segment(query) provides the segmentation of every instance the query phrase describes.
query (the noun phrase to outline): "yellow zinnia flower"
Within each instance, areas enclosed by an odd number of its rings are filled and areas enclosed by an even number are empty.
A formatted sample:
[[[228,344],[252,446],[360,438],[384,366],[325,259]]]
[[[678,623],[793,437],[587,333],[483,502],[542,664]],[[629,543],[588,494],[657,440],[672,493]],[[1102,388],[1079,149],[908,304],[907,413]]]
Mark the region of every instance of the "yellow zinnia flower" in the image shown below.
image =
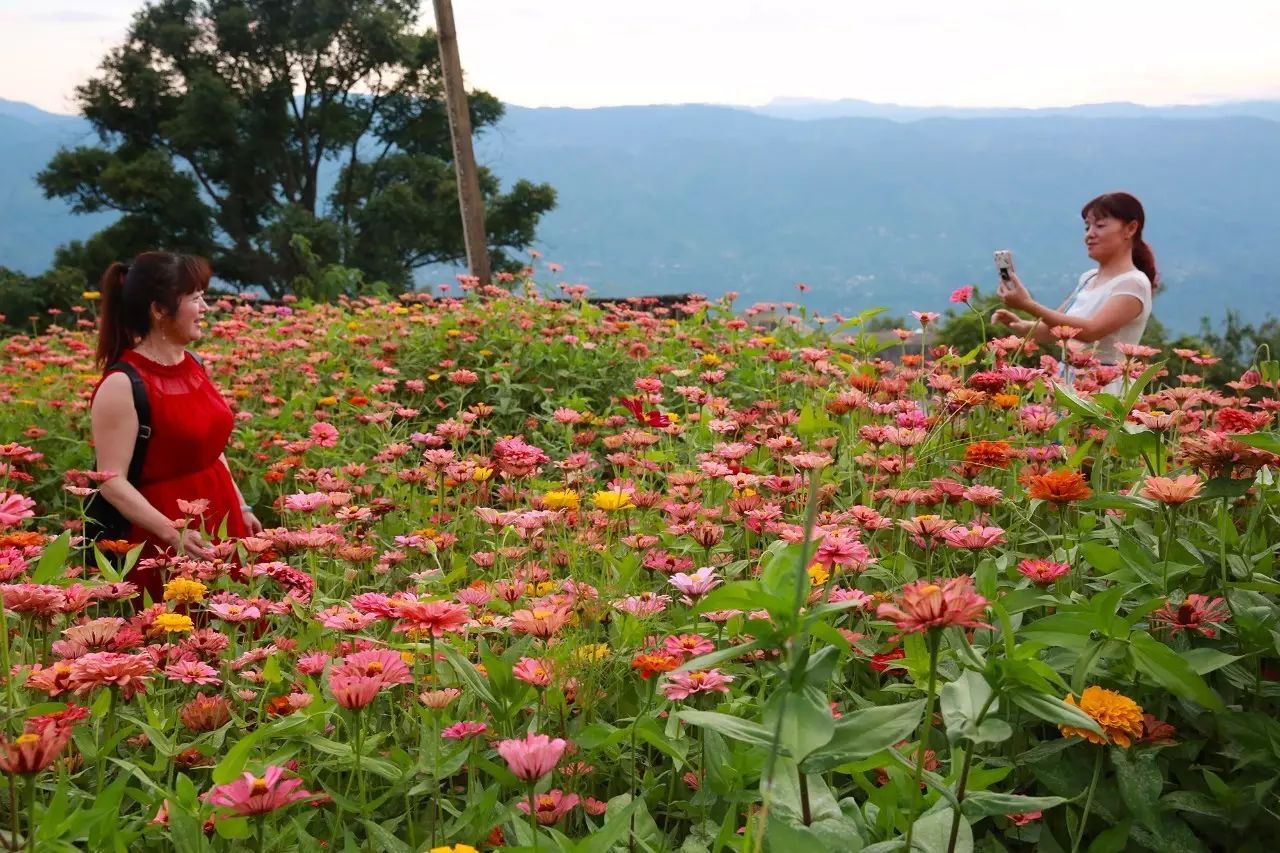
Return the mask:
[[[634,508],[630,494],[620,491],[599,491],[592,496],[593,505],[597,508],[608,512],[619,511]]]
[[[184,633],[194,630],[194,625],[191,619],[187,616],[175,613],[163,613],[156,617],[153,624],[154,629],[168,633]]]
[[[180,604],[188,604],[202,602],[207,588],[203,583],[192,579],[179,577],[169,581],[164,588],[163,601],[175,601]]]
[[[829,571],[820,563],[814,563],[806,570],[812,586],[821,586],[825,584],[830,577]]]
[[[1091,686],[1084,690],[1078,703],[1071,693],[1064,698],[1067,703],[1079,708],[1097,721],[1105,735],[1101,736],[1091,731],[1070,726],[1060,725],[1060,730],[1064,737],[1079,736],[1093,743],[1104,744],[1111,742],[1126,748],[1131,745],[1132,739],[1141,737],[1143,733],[1143,710],[1136,702],[1120,693],[1097,686]]]
[[[542,497],[542,504],[549,510],[564,509],[579,510],[580,502],[578,495],[571,490],[553,490],[545,493]]]
[[[491,467],[485,467],[477,466],[472,473],[472,480],[475,482],[484,482],[490,479],[494,473],[494,469]]]

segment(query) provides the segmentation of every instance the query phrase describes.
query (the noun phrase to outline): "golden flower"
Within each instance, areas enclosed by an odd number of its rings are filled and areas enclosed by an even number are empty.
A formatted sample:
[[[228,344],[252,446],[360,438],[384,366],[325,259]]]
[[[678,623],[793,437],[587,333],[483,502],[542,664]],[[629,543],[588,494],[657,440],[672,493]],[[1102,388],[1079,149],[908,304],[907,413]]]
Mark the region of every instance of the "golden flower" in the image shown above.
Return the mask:
[[[187,616],[175,613],[162,613],[156,617],[153,623],[153,628],[158,631],[162,631],[166,633],[184,633],[194,630],[194,625],[191,619]]]
[[[717,366],[722,363],[722,359],[717,355],[713,353],[704,353],[701,358],[701,363],[705,366],[712,367]]]
[[[100,299],[101,295],[99,291],[93,290],[89,290],[82,293],[82,298],[88,301],[95,301]]]
[[[472,480],[475,482],[484,482],[490,479],[494,473],[494,469],[491,467],[487,467],[477,466],[472,473]]]
[[[811,586],[822,586],[828,581],[830,574],[828,570],[820,563],[814,563],[808,567],[807,572]]]
[[[601,643],[584,645],[577,648],[574,653],[574,657],[582,662],[599,661],[610,657],[610,648],[607,644]]]
[[[621,491],[599,491],[592,496],[593,505],[597,508],[607,512],[620,511],[635,508],[629,493]]]
[[[542,502],[545,508],[549,510],[566,509],[579,510],[580,502],[578,495],[571,490],[553,490],[545,493],[542,497]]]
[[[460,843],[452,846],[446,846],[434,847],[430,849],[429,853],[480,853],[475,847],[465,844]]]
[[[188,604],[202,602],[207,589],[206,585],[196,580],[181,577],[177,577],[169,581],[164,587],[163,600],[176,602],[180,604]]]
[[[1095,720],[1104,732],[1102,736],[1089,730],[1059,725],[1063,737],[1080,736],[1093,743],[1104,744],[1110,742],[1125,748],[1130,746],[1133,738],[1141,738],[1143,731],[1143,709],[1131,699],[1119,693],[1097,686],[1090,686],[1084,690],[1078,703],[1072,693],[1064,697],[1067,703],[1082,710]]]
[[[317,404],[321,406],[331,406],[336,405],[338,399],[334,396],[326,396],[317,400]]]
[[[1017,395],[1013,394],[997,393],[990,398],[994,405],[1001,409],[1008,410],[1016,407],[1021,403],[1021,398]]]

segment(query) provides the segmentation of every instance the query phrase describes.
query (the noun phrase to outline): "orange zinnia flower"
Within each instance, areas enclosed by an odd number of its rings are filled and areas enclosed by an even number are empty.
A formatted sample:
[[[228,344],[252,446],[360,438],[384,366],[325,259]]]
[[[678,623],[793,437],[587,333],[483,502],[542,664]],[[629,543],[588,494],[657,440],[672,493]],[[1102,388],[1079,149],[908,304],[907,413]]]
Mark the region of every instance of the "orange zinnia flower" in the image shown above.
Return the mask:
[[[1063,504],[1086,499],[1091,496],[1092,492],[1081,472],[1063,469],[1041,475],[1034,475],[1029,478],[1029,496],[1034,499],[1039,499],[1058,504]]]
[[[965,462],[986,467],[1007,468],[1012,454],[1012,448],[1006,441],[978,441],[967,446],[965,450]]]
[[[1122,694],[1097,686],[1085,688],[1078,703],[1072,693],[1064,697],[1067,703],[1079,708],[1095,720],[1104,732],[1102,736],[1089,730],[1063,725],[1059,727],[1064,737],[1079,736],[1093,743],[1102,744],[1112,743],[1125,748],[1129,747],[1133,740],[1143,736],[1143,709],[1135,702]]]

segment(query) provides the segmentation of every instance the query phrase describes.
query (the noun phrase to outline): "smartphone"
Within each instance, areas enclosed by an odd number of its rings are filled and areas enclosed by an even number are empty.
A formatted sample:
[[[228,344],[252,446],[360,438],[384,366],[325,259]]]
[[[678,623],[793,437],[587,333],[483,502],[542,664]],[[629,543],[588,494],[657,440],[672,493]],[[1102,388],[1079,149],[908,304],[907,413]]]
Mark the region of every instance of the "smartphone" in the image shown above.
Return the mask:
[[[1002,281],[1009,281],[1013,268],[1013,259],[1011,250],[996,250],[993,254],[995,264]]]

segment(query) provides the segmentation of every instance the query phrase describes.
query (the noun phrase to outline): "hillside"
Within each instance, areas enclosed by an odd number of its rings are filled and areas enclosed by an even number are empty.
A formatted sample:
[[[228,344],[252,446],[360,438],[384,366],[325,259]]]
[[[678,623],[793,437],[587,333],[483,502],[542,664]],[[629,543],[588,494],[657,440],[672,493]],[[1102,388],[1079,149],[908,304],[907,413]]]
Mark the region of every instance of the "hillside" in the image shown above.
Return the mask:
[[[549,182],[559,191],[559,207],[543,221],[539,249],[564,266],[564,277],[589,284],[600,294],[741,291],[744,302],[793,299],[798,280],[812,286],[804,301],[818,310],[851,312],[866,305],[885,305],[896,312],[943,306],[954,285],[991,282],[990,250],[1011,247],[1026,281],[1047,301],[1065,292],[1087,263],[1079,239],[1079,205],[1097,192],[1122,187],[1138,194],[1149,207],[1149,234],[1168,286],[1156,306],[1161,319],[1175,329],[1192,328],[1201,315],[1219,316],[1226,306],[1280,314],[1280,244],[1272,238],[1280,213],[1280,121],[1250,116],[1178,118],[1122,113],[1122,117],[1039,114],[1011,117],[924,118],[906,123],[885,118],[843,117],[799,121],[715,106],[651,106],[584,110],[511,108],[502,123],[480,141],[479,157],[501,175]],[[61,142],[86,135],[82,121],[0,105],[0,264],[30,271],[44,269],[58,242],[92,232],[103,220],[68,216],[62,204],[43,200],[30,180]]]

